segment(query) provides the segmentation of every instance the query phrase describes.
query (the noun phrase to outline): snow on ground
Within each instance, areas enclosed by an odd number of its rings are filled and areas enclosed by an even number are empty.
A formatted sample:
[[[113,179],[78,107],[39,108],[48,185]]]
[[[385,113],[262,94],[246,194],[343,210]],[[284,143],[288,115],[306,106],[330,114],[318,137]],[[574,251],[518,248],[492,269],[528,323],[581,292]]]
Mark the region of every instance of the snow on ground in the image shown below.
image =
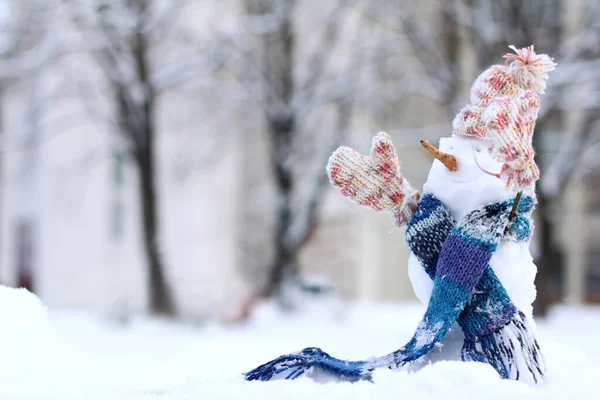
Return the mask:
[[[356,304],[348,307],[343,317],[316,311],[293,317],[281,316],[268,305],[262,306],[248,323],[232,327],[183,325],[152,319],[140,319],[124,326],[82,314],[52,311],[47,315],[44,307],[35,296],[25,291],[0,287],[0,399],[166,399],[359,399],[465,399],[532,399],[595,398],[600,377],[600,349],[596,344],[600,326],[600,308],[562,306],[554,310],[548,320],[538,322],[544,350],[550,370],[546,384],[536,387],[499,379],[490,366],[473,363],[447,362],[430,365],[415,373],[378,371],[373,382],[319,384],[303,378],[296,381],[244,382],[241,373],[281,354],[316,344],[337,357],[359,359],[390,352],[406,342],[424,311],[421,305],[390,305]]]

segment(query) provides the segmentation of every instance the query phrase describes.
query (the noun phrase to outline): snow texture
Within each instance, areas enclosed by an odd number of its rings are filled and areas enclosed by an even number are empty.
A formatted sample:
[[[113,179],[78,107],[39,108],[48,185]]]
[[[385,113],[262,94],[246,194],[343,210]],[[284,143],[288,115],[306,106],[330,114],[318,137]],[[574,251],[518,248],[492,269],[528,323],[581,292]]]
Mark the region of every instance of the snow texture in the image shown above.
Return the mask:
[[[0,399],[212,399],[379,399],[468,399],[539,399],[596,398],[596,380],[600,375],[600,350],[593,344],[600,326],[600,308],[556,308],[548,321],[538,322],[549,367],[548,381],[536,387],[519,382],[501,380],[491,367],[483,364],[441,361],[412,373],[404,372],[376,371],[373,383],[318,383],[306,378],[295,381],[245,382],[240,373],[278,355],[312,345],[324,346],[335,356],[353,359],[362,359],[385,353],[410,337],[423,312],[422,305],[382,305],[356,304],[349,306],[343,318],[332,319],[330,312],[304,314],[292,317],[280,315],[270,304],[261,305],[252,319],[245,324],[233,327],[180,325],[155,319],[139,319],[126,326],[118,325],[86,315],[63,312],[47,312],[39,300],[27,291],[0,287]],[[579,349],[557,342],[564,341]]]

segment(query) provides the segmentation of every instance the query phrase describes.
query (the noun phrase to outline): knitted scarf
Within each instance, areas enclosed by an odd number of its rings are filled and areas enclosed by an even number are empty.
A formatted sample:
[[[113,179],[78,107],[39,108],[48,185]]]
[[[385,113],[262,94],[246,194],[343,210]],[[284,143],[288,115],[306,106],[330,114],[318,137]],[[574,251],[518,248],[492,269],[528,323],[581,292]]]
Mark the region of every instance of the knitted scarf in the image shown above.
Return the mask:
[[[525,315],[513,305],[506,291],[490,266],[489,261],[496,250],[509,224],[509,215],[515,200],[508,200],[484,206],[471,212],[458,224],[454,221],[446,207],[432,194],[425,194],[407,228],[406,241],[410,249],[417,257],[434,283],[433,289],[427,309],[412,338],[405,346],[390,354],[365,361],[345,361],[333,357],[318,348],[307,348],[299,352],[281,356],[246,373],[245,380],[269,380],[275,376],[293,380],[311,370],[321,370],[345,380],[371,379],[372,371],[378,368],[398,369],[413,364],[440,343],[455,322],[462,328],[465,338],[461,354],[462,360],[489,363],[502,378],[518,380],[522,372],[529,372],[536,383],[543,376],[545,367],[539,346],[528,325]],[[532,197],[524,196],[518,206],[518,217],[512,222],[508,234],[512,240],[525,241],[531,237],[531,223],[530,216],[535,201]]]

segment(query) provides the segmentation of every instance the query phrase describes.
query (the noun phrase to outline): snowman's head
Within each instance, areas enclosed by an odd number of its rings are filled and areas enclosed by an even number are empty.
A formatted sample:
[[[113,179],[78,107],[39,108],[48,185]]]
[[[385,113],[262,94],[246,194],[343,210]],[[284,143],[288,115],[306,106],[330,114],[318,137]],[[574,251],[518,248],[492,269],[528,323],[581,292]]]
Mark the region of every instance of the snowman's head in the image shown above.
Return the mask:
[[[428,181],[446,182],[450,184],[475,184],[479,185],[504,187],[504,183],[500,178],[503,163],[497,160],[497,152],[488,141],[454,134],[449,137],[440,139],[439,150],[430,145],[424,145],[435,158],[429,174]]]
[[[551,58],[544,54],[536,54],[532,46],[521,49],[511,48],[516,53],[504,55],[508,64],[492,66],[480,74],[471,89],[471,104],[465,107],[458,113],[453,122],[453,133],[451,137],[440,142],[440,153],[429,145],[424,145],[448,170],[442,170],[440,163],[435,163],[434,169],[444,173],[450,182],[468,182],[479,179],[491,182],[490,177],[502,180],[508,190],[518,190],[532,189],[539,176],[539,170],[535,162],[532,138],[540,104],[539,95],[544,92],[548,76],[547,72],[553,70],[556,65]]]

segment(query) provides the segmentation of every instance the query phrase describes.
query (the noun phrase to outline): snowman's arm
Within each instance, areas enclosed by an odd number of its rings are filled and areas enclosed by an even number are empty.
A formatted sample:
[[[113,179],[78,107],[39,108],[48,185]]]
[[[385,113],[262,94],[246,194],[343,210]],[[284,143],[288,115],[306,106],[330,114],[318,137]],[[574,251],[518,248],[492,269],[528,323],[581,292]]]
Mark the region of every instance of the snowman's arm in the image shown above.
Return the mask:
[[[366,158],[353,149],[346,147],[340,147],[331,155],[327,168],[327,174],[332,184],[341,190],[343,196],[360,205],[365,206],[377,211],[385,210],[391,214],[394,225],[400,228],[408,223],[418,206],[420,195],[400,173],[398,158],[394,147],[389,136],[384,132],[380,132],[373,138],[370,156]]]

